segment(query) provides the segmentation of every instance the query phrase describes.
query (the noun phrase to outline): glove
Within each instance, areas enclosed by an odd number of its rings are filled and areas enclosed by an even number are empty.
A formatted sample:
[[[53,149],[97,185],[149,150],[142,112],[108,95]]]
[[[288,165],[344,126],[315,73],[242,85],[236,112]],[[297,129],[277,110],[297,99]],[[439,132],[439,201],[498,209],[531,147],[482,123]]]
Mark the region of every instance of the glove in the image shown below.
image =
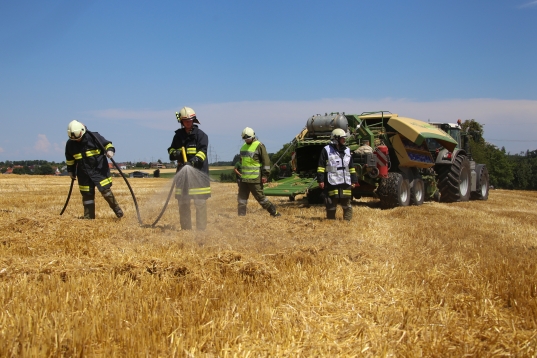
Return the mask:
[[[75,180],[76,178],[76,176],[74,172],[69,172],[69,175],[72,180]]]
[[[179,150],[173,150],[170,155],[172,160],[177,160],[181,158],[181,151]]]
[[[108,158],[112,158],[114,156],[114,152],[112,151],[107,151],[106,155]]]
[[[265,184],[267,183],[267,178],[266,177],[262,177],[262,183]]]
[[[190,160],[191,165],[195,168],[200,169],[202,168],[203,163],[199,157],[195,156]]]

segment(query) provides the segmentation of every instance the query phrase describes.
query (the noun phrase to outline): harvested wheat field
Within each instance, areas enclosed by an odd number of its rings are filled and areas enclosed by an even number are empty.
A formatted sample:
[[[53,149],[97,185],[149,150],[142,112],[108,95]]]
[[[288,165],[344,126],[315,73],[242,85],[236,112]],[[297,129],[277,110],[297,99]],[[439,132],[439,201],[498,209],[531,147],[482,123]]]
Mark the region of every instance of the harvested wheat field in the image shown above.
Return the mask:
[[[116,177],[113,189],[126,214],[119,220],[97,194],[97,220],[79,220],[83,213],[80,194],[75,186],[68,209],[60,216],[70,184],[70,178],[0,175],[0,356],[198,357],[319,356],[412,357],[513,356],[522,357],[537,356],[537,193],[495,190],[488,201],[451,204],[427,203],[421,206],[380,211],[375,200],[355,200],[353,222],[343,222],[340,207],[337,221],[324,221],[324,207],[274,198],[282,217],[273,219],[251,198],[247,217],[236,216],[236,184],[212,183],[213,197],[208,201],[209,223],[206,232],[180,231],[176,201],[172,199],[161,221],[153,228],[139,227],[128,187]],[[162,208],[171,184],[171,179],[130,179],[145,223],[152,223]]]

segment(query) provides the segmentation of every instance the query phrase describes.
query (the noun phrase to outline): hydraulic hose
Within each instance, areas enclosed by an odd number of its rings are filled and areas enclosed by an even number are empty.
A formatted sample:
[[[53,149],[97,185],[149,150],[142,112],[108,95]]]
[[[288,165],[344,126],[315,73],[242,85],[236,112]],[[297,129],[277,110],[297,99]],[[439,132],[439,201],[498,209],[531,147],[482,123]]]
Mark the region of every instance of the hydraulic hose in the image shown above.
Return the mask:
[[[61,209],[60,215],[62,215],[67,207],[69,202],[73,187],[75,179],[72,179],[71,182],[70,187],[67,198],[62,210]]]

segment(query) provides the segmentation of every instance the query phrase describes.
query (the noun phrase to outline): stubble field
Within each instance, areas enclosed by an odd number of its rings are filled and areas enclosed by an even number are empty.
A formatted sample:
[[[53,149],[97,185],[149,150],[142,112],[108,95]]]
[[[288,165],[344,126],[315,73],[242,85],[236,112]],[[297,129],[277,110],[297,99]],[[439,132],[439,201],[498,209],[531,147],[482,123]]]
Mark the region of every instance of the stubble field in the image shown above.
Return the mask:
[[[324,207],[274,198],[282,217],[273,219],[251,197],[246,218],[236,216],[236,184],[212,183],[213,196],[208,202],[208,229],[203,232],[180,230],[176,201],[172,199],[164,216],[155,228],[139,227],[128,187],[117,177],[112,188],[126,215],[120,221],[97,194],[97,220],[82,220],[82,203],[76,184],[67,211],[60,217],[70,184],[70,178],[4,175],[0,179],[0,356],[198,357],[265,356],[463,357],[537,356],[537,192],[492,190],[488,201],[450,204],[429,203],[419,206],[380,211],[375,200],[355,200],[353,222],[344,222],[339,207],[336,221],[324,221]],[[171,183],[170,179],[130,179],[146,224],[152,223],[163,206]]]

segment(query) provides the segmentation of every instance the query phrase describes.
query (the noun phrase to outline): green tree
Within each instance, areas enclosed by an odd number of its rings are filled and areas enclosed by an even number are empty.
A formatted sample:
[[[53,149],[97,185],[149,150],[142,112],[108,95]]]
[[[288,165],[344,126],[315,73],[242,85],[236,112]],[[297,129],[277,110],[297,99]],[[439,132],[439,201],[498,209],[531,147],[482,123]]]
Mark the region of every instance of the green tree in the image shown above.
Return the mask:
[[[54,174],[54,170],[51,165],[47,163],[39,166],[36,171],[36,174],[45,175],[49,175]]]
[[[278,163],[278,165],[284,163],[288,163],[291,161],[291,157],[294,149],[294,144],[290,143],[287,143],[283,145],[283,146],[279,151],[274,154],[272,154],[271,159],[272,163]]]
[[[240,154],[236,154],[233,159],[231,165],[235,166],[234,165],[238,162],[241,161],[241,157]]]

